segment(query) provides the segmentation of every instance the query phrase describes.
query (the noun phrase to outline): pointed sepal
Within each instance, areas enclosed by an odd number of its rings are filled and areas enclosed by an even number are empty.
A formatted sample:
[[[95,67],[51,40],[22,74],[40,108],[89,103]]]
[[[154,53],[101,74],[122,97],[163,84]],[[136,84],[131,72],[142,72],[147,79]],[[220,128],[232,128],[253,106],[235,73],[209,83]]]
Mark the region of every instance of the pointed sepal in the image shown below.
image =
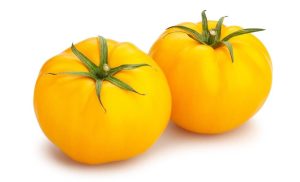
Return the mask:
[[[118,87],[122,89],[136,93],[140,95],[146,95],[138,92],[129,85],[126,83],[114,77],[110,76],[106,78],[105,80],[109,81],[109,82]]]

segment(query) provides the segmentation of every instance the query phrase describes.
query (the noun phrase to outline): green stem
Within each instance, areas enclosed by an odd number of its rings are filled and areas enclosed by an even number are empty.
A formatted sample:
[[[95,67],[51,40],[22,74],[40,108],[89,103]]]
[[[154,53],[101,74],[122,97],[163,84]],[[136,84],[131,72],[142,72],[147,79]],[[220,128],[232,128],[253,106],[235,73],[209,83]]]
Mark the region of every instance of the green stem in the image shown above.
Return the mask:
[[[210,35],[208,26],[207,17],[205,13],[206,10],[203,10],[201,14],[202,16],[202,33],[206,41],[208,42],[209,40]]]
[[[227,17],[228,16],[221,17],[216,25],[216,27],[212,29],[209,29],[206,15],[205,10],[201,12],[202,20],[202,32],[199,32],[195,30],[188,27],[179,25],[180,26],[172,26],[166,29],[176,29],[178,30],[174,32],[182,32],[186,34],[193,39],[198,42],[205,45],[211,46],[212,48],[216,48],[222,46],[226,46],[229,51],[232,62],[234,62],[233,49],[233,47],[229,40],[237,36],[238,36],[255,32],[263,31],[265,29],[257,28],[249,28],[238,30],[228,35],[222,39],[221,38],[222,25],[225,17]]]
[[[104,65],[107,65],[108,63],[107,64],[108,60],[108,50],[107,41],[101,36],[98,37],[99,44],[100,54],[99,53],[100,59],[99,57],[100,61],[99,68],[101,68],[102,69]]]
[[[109,67],[108,62],[108,48],[106,39],[100,36],[98,37],[99,47],[99,64],[98,66],[93,63],[89,58],[82,53],[72,44],[71,49],[73,53],[78,59],[88,70],[88,72],[78,72],[74,71],[70,72],[48,73],[50,75],[70,75],[86,77],[95,80],[95,86],[96,94],[100,104],[105,112],[106,112],[106,110],[101,100],[101,90],[103,82],[104,81],[108,81],[119,88],[142,95],[145,95],[138,92],[129,85],[119,79],[117,79],[114,75],[124,70],[132,70],[141,67],[146,66],[150,66],[147,64],[126,64],[122,65],[112,68]]]

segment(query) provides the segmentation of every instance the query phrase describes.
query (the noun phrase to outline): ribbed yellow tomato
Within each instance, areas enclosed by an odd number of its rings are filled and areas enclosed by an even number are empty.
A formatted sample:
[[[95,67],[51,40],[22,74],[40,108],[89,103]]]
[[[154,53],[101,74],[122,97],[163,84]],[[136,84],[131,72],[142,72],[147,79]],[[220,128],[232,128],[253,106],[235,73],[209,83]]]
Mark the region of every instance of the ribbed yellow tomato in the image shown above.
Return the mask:
[[[271,88],[272,76],[272,68],[270,56],[262,43],[254,36],[246,33],[263,30],[261,29],[242,29],[236,26],[227,26],[222,25],[223,18],[218,21],[207,21],[204,11],[202,17],[203,21],[197,24],[193,23],[183,23],[178,26],[174,26],[166,30],[158,39],[150,50],[150,54],[155,61],[160,65],[166,76],[171,90],[172,98],[172,112],[171,117],[174,122],[181,127],[194,132],[211,134],[212,133],[221,133],[236,128],[246,121],[258,111],[265,101]],[[229,40],[224,38],[234,32],[236,35]],[[218,40],[215,37],[219,30],[220,36]],[[206,28],[207,38],[205,35],[204,28]],[[229,49],[233,54],[231,58]],[[221,42],[223,38],[226,42]]]
[[[66,154],[75,160],[83,163],[96,164],[127,159],[143,152],[151,146],[158,138],[164,130],[168,122],[171,110],[171,97],[167,82],[162,72],[155,62],[147,55],[130,43],[120,43],[110,40],[101,39],[107,47],[107,52],[101,47],[97,38],[90,38],[75,45],[72,49],[68,49],[47,61],[42,68],[38,77],[35,88],[34,97],[34,104],[35,112],[41,128],[47,137]],[[99,71],[92,72],[87,65],[83,64],[80,59],[84,60],[89,59],[94,65],[100,65],[99,57],[106,58],[108,55],[107,64],[99,67]],[[115,68],[121,65],[120,69],[117,73]],[[78,51],[84,55],[87,57],[80,57]],[[84,76],[90,71],[92,76]],[[115,70],[114,74],[111,74],[110,70]],[[99,90],[99,98],[96,98]],[[148,65],[142,67],[143,63]],[[99,81],[97,86],[96,80]]]

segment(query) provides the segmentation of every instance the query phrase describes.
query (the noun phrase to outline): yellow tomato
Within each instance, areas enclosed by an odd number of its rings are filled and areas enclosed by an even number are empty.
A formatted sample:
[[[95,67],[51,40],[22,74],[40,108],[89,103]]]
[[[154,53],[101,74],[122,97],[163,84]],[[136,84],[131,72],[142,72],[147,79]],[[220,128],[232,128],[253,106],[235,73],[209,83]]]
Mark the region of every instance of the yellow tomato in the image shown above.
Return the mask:
[[[66,154],[73,159],[80,162],[90,164],[96,164],[127,159],[143,152],[155,142],[164,130],[168,122],[171,110],[171,97],[167,82],[162,72],[155,62],[131,43],[120,43],[102,38],[90,38],[81,42],[52,58],[45,63],[41,70],[36,83],[34,95],[34,104],[35,112],[41,128],[47,137]],[[101,66],[100,60],[106,60],[106,64]],[[92,63],[82,62],[82,59],[91,61]],[[95,70],[89,69],[89,65],[93,65]],[[117,72],[115,68],[120,68]],[[111,73],[112,69],[116,72]]]
[[[221,133],[235,128],[241,125],[257,112],[261,108],[267,97],[271,88],[272,76],[272,68],[270,56],[262,43],[254,36],[248,33],[263,30],[261,29],[242,29],[236,26],[227,26],[222,25],[224,17],[217,21],[206,21],[205,10],[202,14],[202,22],[198,23],[183,23],[178,26],[171,27],[164,32],[155,43],[151,49],[150,54],[155,61],[160,65],[166,76],[171,90],[172,98],[172,112],[171,117],[174,122],[181,127],[194,132],[211,134],[212,133]],[[219,37],[215,38],[219,32]],[[230,37],[230,34],[235,36]]]

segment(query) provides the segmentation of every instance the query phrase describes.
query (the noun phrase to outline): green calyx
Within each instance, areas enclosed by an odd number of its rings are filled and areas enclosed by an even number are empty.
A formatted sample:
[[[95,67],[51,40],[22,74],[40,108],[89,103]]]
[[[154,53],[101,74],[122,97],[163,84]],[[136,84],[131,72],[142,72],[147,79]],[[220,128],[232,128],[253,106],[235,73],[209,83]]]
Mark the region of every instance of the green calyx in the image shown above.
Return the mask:
[[[80,76],[89,78],[94,80],[95,82],[96,93],[99,101],[104,111],[106,111],[106,110],[101,100],[101,94],[100,96],[102,84],[105,80],[120,88],[141,95],[145,95],[143,94],[138,92],[129,85],[126,83],[115,77],[114,75],[124,70],[132,70],[140,67],[147,66],[151,66],[147,64],[125,64],[112,68],[109,67],[108,62],[108,48],[106,39],[100,36],[99,35],[98,39],[100,47],[99,46],[100,56],[100,63],[98,66],[95,64],[88,58],[82,53],[72,44],[71,49],[73,53],[83,64],[88,70],[88,72],[75,72],[77,71],[71,72],[48,73],[48,74],[53,75],[57,75],[61,74],[72,75]]]
[[[265,30],[264,29],[256,28],[249,28],[238,30],[228,35],[222,39],[221,40],[221,35],[222,25],[225,17],[227,17],[228,16],[221,17],[218,21],[215,27],[216,28],[209,29],[208,24],[207,18],[205,12],[207,10],[203,10],[201,16],[202,14],[202,33],[199,32],[195,30],[185,26],[179,26],[181,25],[176,26],[172,26],[166,29],[177,29],[181,32],[186,33],[189,37],[202,44],[210,46],[213,48],[216,48],[220,46],[226,46],[229,51],[231,58],[232,62],[234,62],[233,49],[232,44],[228,41],[232,38],[240,35],[261,31]]]

